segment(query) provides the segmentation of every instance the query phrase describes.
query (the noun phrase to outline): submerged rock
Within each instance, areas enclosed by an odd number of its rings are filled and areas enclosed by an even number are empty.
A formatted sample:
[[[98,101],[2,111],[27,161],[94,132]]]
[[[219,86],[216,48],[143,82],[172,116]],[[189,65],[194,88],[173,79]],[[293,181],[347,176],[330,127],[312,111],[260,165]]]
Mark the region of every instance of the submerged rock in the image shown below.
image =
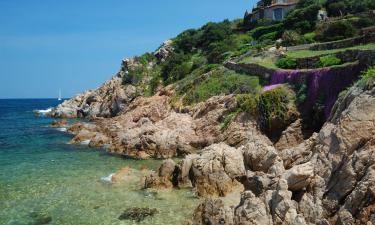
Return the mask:
[[[154,216],[157,212],[158,214],[158,210],[154,208],[150,209],[151,208],[140,208],[134,207],[136,208],[130,208],[125,210],[118,218],[120,220],[133,220],[139,222],[147,218],[147,217]]]
[[[64,127],[68,125],[68,121],[64,119],[63,120],[59,120],[53,121],[50,125],[50,127],[55,128],[59,128]]]

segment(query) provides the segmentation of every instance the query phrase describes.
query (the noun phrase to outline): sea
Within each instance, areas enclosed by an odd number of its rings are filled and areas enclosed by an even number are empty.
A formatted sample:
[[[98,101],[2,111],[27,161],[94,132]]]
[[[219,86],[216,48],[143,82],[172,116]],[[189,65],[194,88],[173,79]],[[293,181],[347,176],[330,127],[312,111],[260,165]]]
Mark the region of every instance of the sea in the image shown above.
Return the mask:
[[[142,190],[141,178],[137,176],[120,184],[113,184],[108,181],[108,176],[124,167],[129,167],[136,171],[146,168],[156,170],[162,161],[157,160],[133,160],[107,154],[104,149],[93,149],[83,145],[72,145],[67,143],[73,138],[70,134],[49,126],[54,119],[48,117],[35,115],[35,110],[46,110],[59,104],[56,99],[0,99],[0,225],[11,225],[63,224],[80,225],[93,224],[97,225],[104,224],[184,224],[188,221],[199,201],[189,189],[178,189],[159,191]],[[134,207],[157,209],[156,214],[141,221],[131,220],[120,220],[119,215]]]

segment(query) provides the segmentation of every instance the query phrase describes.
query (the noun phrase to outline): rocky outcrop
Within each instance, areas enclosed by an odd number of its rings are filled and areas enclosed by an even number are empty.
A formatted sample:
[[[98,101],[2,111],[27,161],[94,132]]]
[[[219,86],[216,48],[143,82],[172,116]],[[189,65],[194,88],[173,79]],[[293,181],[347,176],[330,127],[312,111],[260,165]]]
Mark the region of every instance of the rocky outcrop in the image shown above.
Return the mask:
[[[172,40],[168,40],[164,42],[154,54],[157,59],[161,62],[165,61],[172,53],[174,49],[172,45],[173,44]]]
[[[100,117],[112,117],[116,115],[123,110],[126,106],[137,94],[137,88],[131,85],[124,87],[122,84],[122,78],[115,75],[112,79],[106,82],[99,88],[95,90],[90,90],[71,99],[65,101],[52,110],[49,115],[53,117],[70,118]]]
[[[135,158],[170,158],[176,156],[182,156],[191,154],[208,146],[216,143],[225,142],[231,146],[237,147],[246,142],[252,136],[261,136],[259,131],[257,130],[255,121],[250,117],[243,115],[239,116],[225,131],[221,130],[224,117],[235,109],[235,98],[231,95],[214,97],[193,107],[187,107],[182,111],[174,109],[170,104],[170,97],[171,92],[166,89],[159,92],[159,94],[151,97],[139,97],[133,101],[116,117],[105,119],[97,119],[93,120],[89,128],[80,124],[74,125],[68,130],[76,136],[71,143],[81,143],[83,139],[89,141],[90,145],[97,147],[105,145],[110,153],[122,155]]]
[[[114,76],[97,89],[87,91],[74,97],[71,99],[65,101],[47,113],[49,116],[65,118],[94,118],[99,117],[108,118],[116,116],[121,112],[126,109],[127,105],[131,102],[144,91],[142,86],[134,86],[131,84],[124,85],[124,80],[131,71],[135,71],[139,68],[144,66],[135,58],[127,58],[122,61],[120,71]],[[152,63],[148,63],[147,67],[152,67]],[[146,76],[144,79],[148,79]]]
[[[299,119],[293,123],[285,130],[282,133],[280,138],[275,145],[275,148],[281,150],[290,148],[298,146],[298,145],[304,141],[304,137],[302,129],[302,121],[303,120]]]
[[[240,183],[235,179],[244,175],[245,171],[242,154],[238,149],[229,146],[224,143],[217,143],[203,149],[201,154],[188,155],[184,160],[177,165],[171,160],[164,161],[157,174],[154,172],[145,178],[145,188],[166,188],[174,186],[183,187],[193,186],[198,196],[225,196],[233,190],[241,187]]]
[[[205,224],[209,221],[213,224],[330,224],[371,224],[375,222],[374,210],[375,200],[375,166],[374,162],[375,142],[375,90],[374,85],[368,85],[364,90],[354,87],[341,99],[336,104],[331,117],[323,127],[321,131],[297,146],[278,151],[265,142],[250,140],[241,150],[244,156],[244,164],[247,170],[246,175],[239,178],[247,191],[242,193],[240,205],[228,205],[219,200],[207,200],[198,207],[193,218],[193,224]]]
[[[144,184],[144,188],[162,189],[169,188],[173,187],[174,186],[173,182],[175,182],[178,168],[173,160],[169,159],[164,161],[163,162],[159,169],[157,173],[153,171],[152,171],[146,176],[145,177]]]

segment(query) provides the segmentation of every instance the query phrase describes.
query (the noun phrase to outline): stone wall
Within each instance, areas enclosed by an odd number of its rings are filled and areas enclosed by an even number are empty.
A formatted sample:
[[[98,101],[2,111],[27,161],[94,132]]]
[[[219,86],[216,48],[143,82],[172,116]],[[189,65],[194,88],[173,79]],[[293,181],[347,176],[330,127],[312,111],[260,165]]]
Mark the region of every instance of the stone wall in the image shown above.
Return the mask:
[[[270,68],[265,67],[258,64],[252,63],[247,64],[243,63],[237,63],[232,61],[228,61],[223,65],[227,68],[235,71],[240,73],[244,73],[246,74],[259,76],[261,80],[268,80],[271,75],[276,71],[276,69]]]
[[[341,60],[343,64],[351,62],[360,61],[361,64],[370,65],[372,64],[375,58],[375,50],[348,50],[346,51],[340,52],[333,54],[327,54],[311,57],[302,58],[298,58],[296,59],[297,63],[297,68],[300,69],[313,69],[317,68],[316,66],[319,61],[320,57],[328,55],[334,55]]]
[[[372,43],[374,43],[375,41],[375,33],[368,33],[368,34],[353,38],[346,39],[337,41],[321,43],[315,44],[313,45],[308,49],[313,50],[326,50],[344,48],[351,47],[357,45]]]

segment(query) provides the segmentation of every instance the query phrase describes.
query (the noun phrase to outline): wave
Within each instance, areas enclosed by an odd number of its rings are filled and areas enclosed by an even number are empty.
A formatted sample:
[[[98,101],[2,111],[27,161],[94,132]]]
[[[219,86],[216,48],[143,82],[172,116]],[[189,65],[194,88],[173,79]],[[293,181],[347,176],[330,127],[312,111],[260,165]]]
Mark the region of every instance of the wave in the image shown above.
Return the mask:
[[[51,113],[53,108],[49,108],[47,109],[37,110],[33,110],[33,112],[37,115],[41,116],[45,116],[50,113]]]
[[[82,145],[89,145],[90,141],[91,140],[85,140],[79,143]]]
[[[58,131],[63,132],[67,132],[67,128],[65,127],[59,127],[61,128],[56,128]]]

